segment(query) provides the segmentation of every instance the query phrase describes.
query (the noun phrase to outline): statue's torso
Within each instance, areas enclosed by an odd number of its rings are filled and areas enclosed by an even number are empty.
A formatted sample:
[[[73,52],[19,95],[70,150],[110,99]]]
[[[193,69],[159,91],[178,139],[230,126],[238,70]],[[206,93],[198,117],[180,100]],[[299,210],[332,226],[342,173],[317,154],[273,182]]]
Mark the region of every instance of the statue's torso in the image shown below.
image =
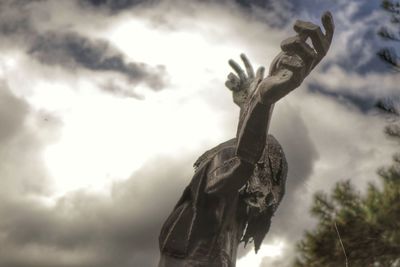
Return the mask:
[[[204,209],[210,213],[208,218],[215,218],[214,223],[207,219],[199,221],[199,238],[193,242],[193,249],[188,258],[193,260],[204,259],[209,263],[203,266],[210,266],[210,261],[216,266],[231,267],[235,266],[237,250],[245,225],[246,212],[244,202],[239,199],[240,197],[238,193],[228,196],[221,197],[215,196],[208,197],[205,202]],[[214,229],[211,231],[208,229]]]
[[[196,236],[193,237],[188,254],[185,258],[179,259],[166,256],[161,261],[166,261],[163,266],[160,262],[160,267],[180,266],[191,267],[234,267],[235,265],[237,248],[245,226],[245,217],[241,213],[245,212],[245,207],[243,202],[239,200],[239,195],[237,194],[227,198],[219,198],[214,196],[206,199],[203,206],[204,210],[202,212],[207,213],[208,217],[200,218],[196,228]],[[175,265],[171,264],[173,261]]]
[[[192,180],[172,213],[164,225],[160,236],[161,252],[161,258],[159,267],[235,267],[237,249],[243,235],[247,220],[247,207],[239,190],[226,194],[209,194],[205,193],[206,182],[210,182],[207,170],[209,166],[207,163],[200,166]],[[226,153],[223,158],[234,157],[234,143],[228,143],[217,148],[216,153]],[[261,168],[269,172],[270,168],[268,164]],[[182,248],[176,253],[178,247]],[[211,155],[211,159],[215,157]],[[209,162],[206,158],[205,162]]]

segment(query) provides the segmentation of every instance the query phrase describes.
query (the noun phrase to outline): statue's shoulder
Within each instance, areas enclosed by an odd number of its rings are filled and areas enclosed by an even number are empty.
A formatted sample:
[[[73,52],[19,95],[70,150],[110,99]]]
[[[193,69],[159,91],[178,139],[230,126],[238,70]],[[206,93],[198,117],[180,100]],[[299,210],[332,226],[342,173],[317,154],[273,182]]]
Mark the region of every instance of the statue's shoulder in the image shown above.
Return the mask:
[[[208,150],[199,157],[193,165],[196,170],[200,169],[203,166],[212,159],[213,159],[216,154],[224,150],[232,150],[236,149],[237,139],[233,138],[218,145],[209,150]]]
[[[283,149],[281,145],[278,141],[273,135],[269,134],[267,136],[267,140],[265,149],[263,155],[264,153],[264,157],[268,156],[271,159],[269,160],[278,161],[284,161],[286,164],[286,158]]]
[[[205,166],[207,162],[211,161],[215,156],[216,154],[226,150],[227,151],[232,150],[233,153],[236,148],[237,143],[237,139],[233,138],[218,145],[207,151],[200,156],[193,165],[196,171],[202,168],[201,167]],[[286,161],[286,159],[282,147],[276,138],[273,135],[269,134],[267,136],[267,141],[264,150],[264,156],[268,156],[274,160],[282,160]]]
[[[268,134],[267,137],[266,146],[271,147],[277,147],[282,148],[279,142],[272,134]]]

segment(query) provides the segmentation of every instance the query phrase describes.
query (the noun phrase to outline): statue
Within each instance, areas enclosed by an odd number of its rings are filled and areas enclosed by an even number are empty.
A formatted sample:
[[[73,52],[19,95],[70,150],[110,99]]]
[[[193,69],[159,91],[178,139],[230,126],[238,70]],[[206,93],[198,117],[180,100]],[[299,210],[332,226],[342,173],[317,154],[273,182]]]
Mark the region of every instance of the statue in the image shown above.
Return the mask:
[[[268,76],[264,78],[264,68],[259,68],[255,74],[251,64],[245,55],[240,55],[246,70],[246,74],[237,63],[232,60],[228,62],[237,74],[229,73],[226,85],[233,93],[233,100],[240,108],[240,116],[236,138],[227,141],[204,153],[194,164],[195,173],[172,212],[163,225],[159,238],[161,257],[158,267],[235,267],[237,249],[240,242],[248,243],[253,241],[256,253],[271,225],[271,219],[283,196],[287,171],[287,163],[281,146],[273,136],[268,134],[268,128],[274,104],[301,84],[304,79],[326,54],[330,46],[334,30],[333,18],[330,12],[326,12],[321,19],[326,32],[322,32],[319,26],[309,22],[297,21],[294,26],[297,35],[281,42],[281,51],[271,64]],[[305,41],[311,39],[312,47]]]

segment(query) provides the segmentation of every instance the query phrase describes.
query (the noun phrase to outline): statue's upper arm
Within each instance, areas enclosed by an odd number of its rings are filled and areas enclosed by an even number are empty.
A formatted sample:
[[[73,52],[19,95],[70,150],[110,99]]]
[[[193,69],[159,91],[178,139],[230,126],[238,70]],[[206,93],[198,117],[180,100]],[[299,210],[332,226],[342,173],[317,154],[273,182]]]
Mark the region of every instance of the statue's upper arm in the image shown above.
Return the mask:
[[[235,155],[235,146],[231,146],[222,150],[213,157],[211,161],[207,172],[207,176],[205,188],[205,192],[210,194],[214,193],[219,194],[233,193],[237,192],[240,188],[247,180],[250,176],[253,170],[253,166],[247,163],[242,161],[237,157]]]

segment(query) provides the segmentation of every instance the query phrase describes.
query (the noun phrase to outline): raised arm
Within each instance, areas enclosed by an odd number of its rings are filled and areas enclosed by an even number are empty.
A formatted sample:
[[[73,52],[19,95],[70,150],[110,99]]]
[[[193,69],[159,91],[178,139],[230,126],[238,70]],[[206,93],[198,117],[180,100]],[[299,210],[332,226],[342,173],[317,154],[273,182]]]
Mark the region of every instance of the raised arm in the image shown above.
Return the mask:
[[[321,60],[326,54],[330,46],[332,40],[334,29],[334,25],[332,15],[327,11],[322,17],[322,23],[325,27],[326,33],[322,33],[321,28],[313,23],[298,20],[293,27],[298,34],[285,40],[281,43],[282,52],[276,57],[271,65],[269,75],[260,82],[250,99],[242,115],[238,130],[238,141],[236,155],[243,160],[255,164],[259,159],[265,144],[266,138],[274,104],[299,86],[311,71]],[[313,48],[306,42],[309,37],[312,43]]]
[[[241,55],[246,70],[246,74],[237,63],[232,60],[228,62],[237,74],[229,73],[226,85],[233,93],[233,100],[242,109],[237,134],[237,143],[234,152],[229,153],[230,157],[218,154],[213,159],[206,189],[210,192],[222,191],[226,192],[237,190],[243,186],[250,177],[255,165],[259,160],[265,147],[269,123],[271,119],[274,104],[299,86],[305,78],[327,53],[332,40],[334,29],[333,19],[330,12],[326,12],[321,18],[325,31],[325,35],[319,26],[309,22],[297,21],[294,26],[297,35],[284,40],[281,44],[281,51],[271,64],[269,75],[265,78],[263,77],[264,69],[260,67],[255,75],[252,67],[245,55]],[[307,38],[311,38],[312,46],[306,43]]]

